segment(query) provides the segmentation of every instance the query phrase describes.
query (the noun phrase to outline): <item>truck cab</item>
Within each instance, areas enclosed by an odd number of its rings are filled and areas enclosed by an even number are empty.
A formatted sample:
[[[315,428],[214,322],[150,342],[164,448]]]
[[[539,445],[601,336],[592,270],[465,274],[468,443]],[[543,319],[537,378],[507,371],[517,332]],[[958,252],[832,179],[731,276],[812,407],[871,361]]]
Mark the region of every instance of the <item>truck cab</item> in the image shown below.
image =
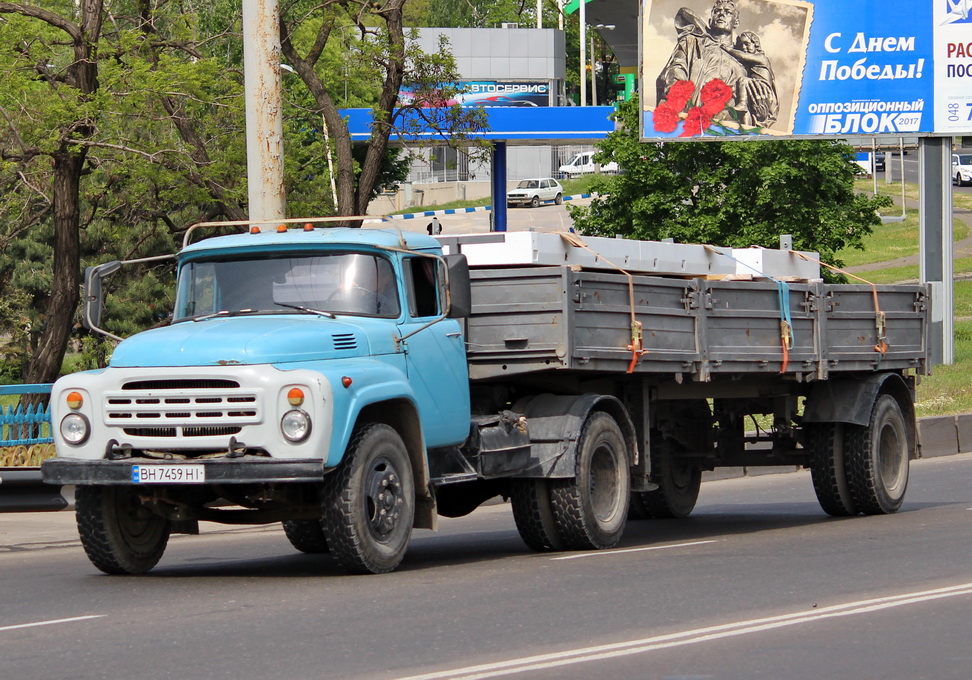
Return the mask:
[[[379,429],[387,453],[363,473],[366,486],[399,488],[408,467],[418,506],[375,525],[396,531],[431,525],[434,514],[426,451],[461,444],[469,434],[470,410],[464,339],[458,319],[450,317],[449,271],[438,242],[426,235],[382,230],[312,229],[221,236],[187,245],[178,256],[175,310],[170,325],[134,335],[118,345],[107,368],[65,376],[54,385],[51,403],[58,457],[43,468],[46,480],[78,485],[79,520],[96,525],[124,525],[115,512],[104,513],[128,496],[151,497],[153,516],[164,522],[221,518],[205,507],[221,498],[248,509],[247,520],[297,521],[320,514],[316,487],[286,482],[319,481],[345,460],[357,438]],[[104,571],[141,571],[156,557],[134,556],[118,545],[99,545],[88,551]],[[380,494],[364,489],[365,502],[374,503]],[[403,489],[394,500],[402,502],[412,489]]]

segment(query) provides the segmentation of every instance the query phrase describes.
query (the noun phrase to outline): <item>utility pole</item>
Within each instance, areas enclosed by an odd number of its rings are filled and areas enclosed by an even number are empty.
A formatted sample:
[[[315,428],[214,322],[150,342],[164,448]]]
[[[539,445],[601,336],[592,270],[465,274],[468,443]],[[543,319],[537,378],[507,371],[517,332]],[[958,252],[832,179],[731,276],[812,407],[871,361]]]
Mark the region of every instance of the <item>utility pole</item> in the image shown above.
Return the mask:
[[[279,37],[279,0],[242,0],[244,59],[244,85],[246,129],[248,199],[248,211],[250,220],[282,220],[286,216],[283,163],[282,92],[280,68],[281,52]]]

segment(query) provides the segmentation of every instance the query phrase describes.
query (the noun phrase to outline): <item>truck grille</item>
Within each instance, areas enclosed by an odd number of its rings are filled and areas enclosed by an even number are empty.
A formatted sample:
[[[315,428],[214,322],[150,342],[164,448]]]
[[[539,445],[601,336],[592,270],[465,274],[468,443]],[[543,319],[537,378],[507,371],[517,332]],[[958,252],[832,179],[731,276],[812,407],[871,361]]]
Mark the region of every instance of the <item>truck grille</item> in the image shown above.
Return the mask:
[[[257,390],[242,389],[237,381],[217,379],[180,379],[176,380],[141,380],[125,383],[120,390],[105,394],[105,424],[122,428],[130,436],[159,438],[225,436],[239,433],[245,425],[259,423],[261,419],[261,393]]]

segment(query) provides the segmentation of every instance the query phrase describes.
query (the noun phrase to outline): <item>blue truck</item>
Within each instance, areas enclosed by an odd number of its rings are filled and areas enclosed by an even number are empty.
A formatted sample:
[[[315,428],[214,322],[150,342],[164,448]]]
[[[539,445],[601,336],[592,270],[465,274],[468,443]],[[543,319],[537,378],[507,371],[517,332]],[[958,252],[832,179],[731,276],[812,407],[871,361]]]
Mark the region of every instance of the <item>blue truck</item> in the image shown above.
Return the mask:
[[[629,519],[688,516],[696,504],[702,472],[720,466],[799,464],[808,466],[822,509],[831,515],[894,513],[904,498],[910,458],[917,455],[914,384],[928,368],[929,291],[923,286],[837,285],[810,278],[789,281],[680,273],[637,273],[607,266],[595,255],[589,267],[563,262],[523,263],[471,256],[477,247],[501,253],[510,234],[439,237],[394,229],[319,228],[309,225],[190,240],[176,257],[177,287],[171,323],[124,339],[115,349],[107,368],[64,376],[52,387],[51,408],[57,456],[41,466],[45,482],[73,486],[80,539],[93,566],[111,575],[149,572],[161,559],[171,533],[197,533],[199,520],[243,525],[280,522],[293,547],[307,553],[328,552],[351,573],[394,571],[405,555],[413,528],[435,529],[438,516],[461,517],[494,497],[509,499],[519,533],[530,548],[541,551],[603,549],[617,545]],[[112,261],[86,271],[84,325],[100,331],[105,278],[123,265]],[[621,248],[646,248],[646,243],[602,239]],[[726,254],[711,248],[700,252],[706,261]]]

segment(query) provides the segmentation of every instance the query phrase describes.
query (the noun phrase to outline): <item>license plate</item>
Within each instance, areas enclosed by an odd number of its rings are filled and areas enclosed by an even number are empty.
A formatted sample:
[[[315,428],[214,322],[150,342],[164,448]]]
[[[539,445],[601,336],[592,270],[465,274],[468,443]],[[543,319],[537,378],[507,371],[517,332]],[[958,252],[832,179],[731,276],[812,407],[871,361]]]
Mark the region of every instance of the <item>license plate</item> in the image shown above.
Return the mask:
[[[205,466],[201,465],[132,465],[132,482],[140,484],[161,483],[203,483],[205,479]]]

